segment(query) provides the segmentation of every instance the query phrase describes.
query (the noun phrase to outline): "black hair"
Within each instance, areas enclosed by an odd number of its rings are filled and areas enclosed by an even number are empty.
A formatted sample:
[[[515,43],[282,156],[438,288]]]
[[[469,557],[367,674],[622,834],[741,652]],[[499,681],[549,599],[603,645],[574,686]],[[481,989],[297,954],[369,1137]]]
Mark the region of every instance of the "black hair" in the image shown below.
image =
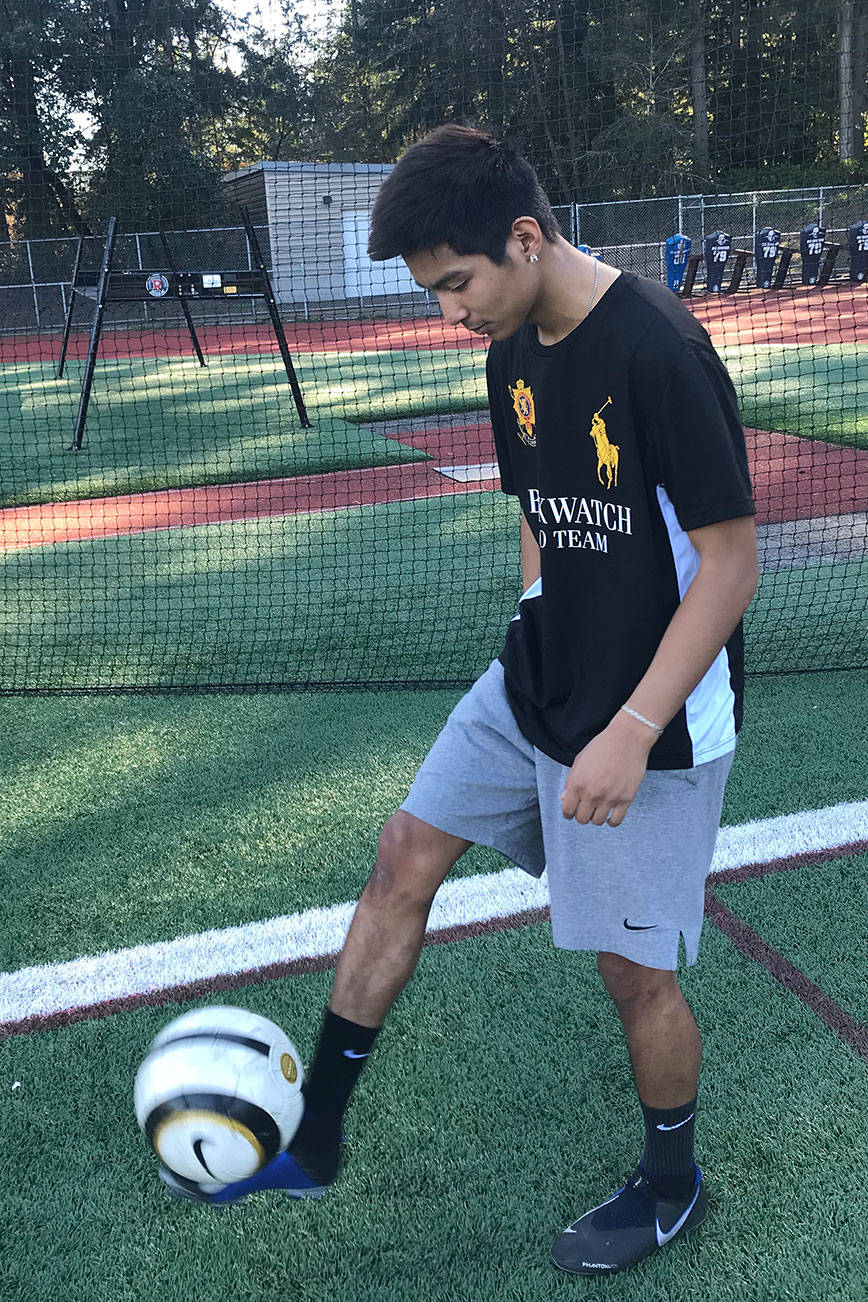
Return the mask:
[[[483,254],[500,266],[505,261],[507,241],[514,221],[521,216],[534,217],[548,242],[554,242],[561,230],[531,165],[510,147],[478,129],[448,123],[433,130],[404,153],[382,185],[373,206],[368,251],[372,260],[378,261],[447,245],[460,255]]]

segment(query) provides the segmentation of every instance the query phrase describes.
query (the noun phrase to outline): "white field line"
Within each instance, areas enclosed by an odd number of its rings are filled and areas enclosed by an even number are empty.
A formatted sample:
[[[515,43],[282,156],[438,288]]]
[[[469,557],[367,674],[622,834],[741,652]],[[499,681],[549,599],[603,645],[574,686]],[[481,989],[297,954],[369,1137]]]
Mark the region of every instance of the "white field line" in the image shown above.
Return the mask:
[[[221,930],[213,930],[174,939],[0,974],[0,1022],[16,1022],[28,1017],[49,1015],[137,995],[147,994],[306,958],[318,958],[340,952],[355,906],[354,901]],[[837,847],[868,839],[868,799],[720,829],[711,873]],[[509,868],[499,872],[446,881],[438,893],[429,919],[428,933],[503,918],[548,905],[546,879],[536,880],[518,868]]]

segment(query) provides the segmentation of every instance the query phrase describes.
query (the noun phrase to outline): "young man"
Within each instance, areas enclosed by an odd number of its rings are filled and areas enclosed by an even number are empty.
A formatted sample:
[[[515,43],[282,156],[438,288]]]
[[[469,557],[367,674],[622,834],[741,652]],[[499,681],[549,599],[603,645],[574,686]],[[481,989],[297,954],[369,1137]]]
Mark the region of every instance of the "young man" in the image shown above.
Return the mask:
[[[704,893],[741,712],[741,620],[757,582],[756,538],[744,440],[732,385],[705,332],[668,289],[589,258],[564,240],[531,167],[508,148],[476,130],[446,125],[407,151],[384,184],[373,210],[370,251],[375,260],[402,255],[417,282],[438,294],[444,319],[492,339],[486,373],[502,488],[520,499],[523,592],[502,653],[453,711],[400,809],[381,832],[377,862],[356,911],[339,964],[306,1091],[308,1111],[292,1147],[255,1179],[230,1186],[210,1201],[233,1201],[260,1187],[282,1187],[295,1196],[319,1194],[338,1174],[342,1116],[380,1025],[416,967],[432,898],[451,867],[474,841],[493,847],[534,875],[547,866],[554,944],[596,951],[598,969],[624,1026],[645,1126],[645,1149],[628,1183],[569,1227],[554,1243],[552,1257],[566,1271],[598,1275],[627,1268],[704,1219],[705,1186],[692,1154],[702,1040],[676,979],[680,936],[690,965],[697,960]]]

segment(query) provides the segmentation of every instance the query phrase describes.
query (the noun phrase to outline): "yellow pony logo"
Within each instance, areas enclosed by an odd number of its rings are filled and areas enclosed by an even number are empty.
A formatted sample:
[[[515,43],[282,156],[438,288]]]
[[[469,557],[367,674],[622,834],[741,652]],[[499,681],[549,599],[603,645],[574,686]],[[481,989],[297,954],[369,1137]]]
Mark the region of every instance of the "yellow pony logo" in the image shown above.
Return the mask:
[[[593,414],[591,427],[589,434],[594,441],[597,453],[597,473],[599,484],[603,484],[603,468],[607,473],[607,482],[605,486],[610,489],[618,484],[619,446],[612,444],[608,438],[606,424],[600,413],[613,401],[610,395],[601,408]]]

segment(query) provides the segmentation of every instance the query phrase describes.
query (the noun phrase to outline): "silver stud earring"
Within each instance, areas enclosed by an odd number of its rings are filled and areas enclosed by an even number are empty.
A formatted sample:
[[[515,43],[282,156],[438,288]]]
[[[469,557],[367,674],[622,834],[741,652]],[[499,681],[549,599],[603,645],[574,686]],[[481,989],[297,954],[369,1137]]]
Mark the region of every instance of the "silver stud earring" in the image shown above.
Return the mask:
[[[538,256],[533,252],[529,257],[529,261],[532,263],[536,263],[539,261]]]

